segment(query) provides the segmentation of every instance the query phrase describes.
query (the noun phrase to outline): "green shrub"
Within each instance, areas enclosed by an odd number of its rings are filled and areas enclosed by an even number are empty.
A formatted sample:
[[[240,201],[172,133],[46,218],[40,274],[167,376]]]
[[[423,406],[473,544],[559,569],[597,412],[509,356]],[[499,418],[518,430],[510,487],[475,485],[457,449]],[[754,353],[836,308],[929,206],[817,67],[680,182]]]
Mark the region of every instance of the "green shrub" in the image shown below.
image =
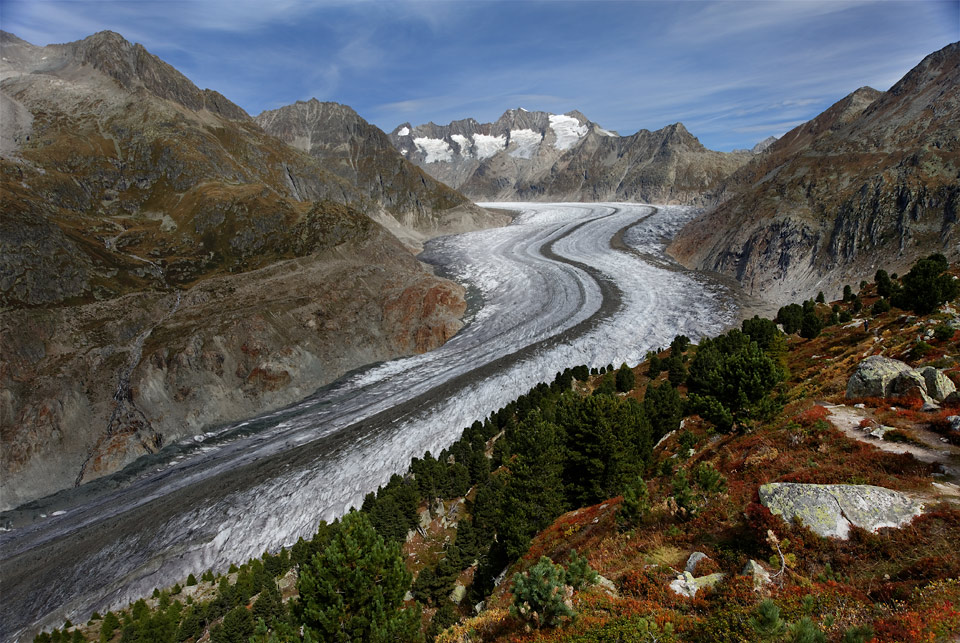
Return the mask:
[[[639,525],[645,518],[651,508],[647,484],[639,475],[634,482],[626,487],[623,494],[623,500],[617,514],[618,523],[623,527],[629,527]]]
[[[947,341],[951,340],[954,334],[954,329],[949,326],[945,324],[940,324],[934,328],[934,338],[939,341]]]
[[[754,614],[748,621],[748,625],[759,641],[770,641],[778,639],[787,630],[787,623],[780,618],[780,608],[770,599],[766,599],[757,606]]]
[[[946,259],[942,254],[934,254],[916,262],[910,270],[903,278],[903,287],[893,294],[893,304],[904,310],[911,310],[919,315],[929,314],[943,304],[956,298],[960,292],[960,283],[945,272],[948,266]]]
[[[694,471],[694,478],[697,485],[707,493],[711,494],[724,492],[727,487],[727,482],[725,477],[710,464],[706,463],[700,463]]]
[[[589,564],[585,556],[581,558],[575,550],[571,550],[566,573],[566,583],[570,585],[574,590],[578,591],[597,583],[599,579],[599,575]]]
[[[884,298],[880,298],[873,305],[871,309],[871,313],[875,316],[882,314],[889,311],[891,307],[890,301]]]
[[[787,643],[828,643],[825,635],[810,617],[805,616],[789,627],[786,639]]]
[[[847,629],[843,632],[842,643],[866,643],[874,638],[875,633],[872,627],[868,625],[858,625]]]
[[[530,626],[535,628],[556,626],[565,618],[574,616],[571,600],[572,590],[566,583],[566,572],[562,567],[553,563],[549,558],[542,556],[539,561],[526,572],[514,574],[514,601],[510,608],[511,615],[526,622]]]

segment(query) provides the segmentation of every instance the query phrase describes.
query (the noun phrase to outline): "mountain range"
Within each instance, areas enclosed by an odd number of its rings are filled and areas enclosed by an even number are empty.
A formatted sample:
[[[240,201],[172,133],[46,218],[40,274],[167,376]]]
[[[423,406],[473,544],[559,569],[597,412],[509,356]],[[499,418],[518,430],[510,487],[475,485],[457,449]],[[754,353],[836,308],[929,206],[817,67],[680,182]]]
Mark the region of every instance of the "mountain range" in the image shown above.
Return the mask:
[[[620,136],[593,123],[578,111],[560,115],[521,109],[509,109],[494,123],[481,123],[469,118],[441,126],[431,123],[416,126],[406,123],[391,131],[390,139],[404,157],[474,200],[567,201],[633,201],[662,203],[705,204],[722,180],[752,157],[753,151],[726,153],[708,150],[679,122],[656,131],[641,130],[631,136]]]
[[[960,43],[931,54],[886,93],[863,87],[781,138],[729,153],[708,150],[680,123],[621,137],[574,111],[562,115],[511,108],[493,124],[467,119],[444,125],[400,125],[387,135],[346,106],[310,99],[253,116],[214,90],[200,89],[173,67],[117,34],[105,31],[73,43],[38,47],[0,31],[0,326],[1,509],[116,471],[140,456],[219,424],[287,405],[358,366],[435,348],[459,330],[465,306],[463,287],[434,275],[414,254],[433,236],[504,224],[507,218],[476,206],[471,200],[637,201],[701,206],[705,209],[673,242],[669,251],[688,268],[722,272],[737,279],[748,292],[776,305],[826,291],[832,296],[880,268],[902,272],[918,257],[939,251],[956,260],[960,153]]]

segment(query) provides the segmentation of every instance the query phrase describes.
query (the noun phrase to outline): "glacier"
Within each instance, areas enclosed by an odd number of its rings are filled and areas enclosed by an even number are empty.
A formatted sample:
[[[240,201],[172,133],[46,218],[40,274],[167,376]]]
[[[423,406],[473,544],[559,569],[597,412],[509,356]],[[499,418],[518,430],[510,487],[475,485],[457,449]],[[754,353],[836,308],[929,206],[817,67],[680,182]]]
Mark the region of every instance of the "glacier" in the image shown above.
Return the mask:
[[[8,641],[36,625],[58,625],[66,618],[85,620],[92,611],[114,608],[207,569],[217,570],[312,534],[320,519],[330,520],[361,504],[364,495],[405,470],[411,458],[429,450],[436,454],[457,439],[463,429],[569,365],[634,364],[681,332],[694,339],[722,331],[738,320],[737,295],[706,275],[686,271],[664,255],[664,242],[696,214],[692,208],[615,203],[587,204],[490,203],[480,205],[520,212],[507,227],[433,239],[420,257],[469,288],[471,304],[463,330],[436,351],[372,366],[347,376],[297,404],[247,421],[213,429],[204,436],[173,445],[109,478],[40,501],[17,515],[11,530],[0,533],[0,576],[4,577],[5,599],[0,607],[0,638]]]

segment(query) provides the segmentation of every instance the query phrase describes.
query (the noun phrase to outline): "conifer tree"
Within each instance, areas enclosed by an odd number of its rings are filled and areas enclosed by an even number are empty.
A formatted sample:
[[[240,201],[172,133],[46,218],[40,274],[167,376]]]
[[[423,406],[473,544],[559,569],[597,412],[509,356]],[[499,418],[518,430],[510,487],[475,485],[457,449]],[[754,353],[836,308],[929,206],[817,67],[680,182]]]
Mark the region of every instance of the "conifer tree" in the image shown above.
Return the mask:
[[[376,642],[419,641],[419,610],[403,609],[403,597],[410,585],[411,576],[406,570],[397,544],[387,545],[362,513],[352,512],[343,517],[340,527],[324,550],[316,555],[301,569],[297,585],[300,594],[295,607],[295,613],[307,632],[316,640],[347,642],[371,641]]]
[[[552,423],[544,421],[539,411],[533,411],[518,428],[514,440],[516,456],[509,464],[510,474],[504,493],[500,523],[497,527],[498,538],[508,560],[514,560],[526,553],[531,537],[551,523],[565,508],[561,482],[562,458],[562,444],[558,427]],[[593,400],[610,398],[586,398]]]
[[[625,393],[631,391],[635,386],[635,377],[633,372],[626,363],[623,363],[616,373],[616,386],[617,392]]]
[[[565,570],[560,566],[555,564],[548,558],[544,556],[526,572],[514,575],[514,602],[510,609],[510,614],[525,621],[534,628],[557,626],[564,617],[572,617],[574,613],[570,603],[570,588],[566,584]]]

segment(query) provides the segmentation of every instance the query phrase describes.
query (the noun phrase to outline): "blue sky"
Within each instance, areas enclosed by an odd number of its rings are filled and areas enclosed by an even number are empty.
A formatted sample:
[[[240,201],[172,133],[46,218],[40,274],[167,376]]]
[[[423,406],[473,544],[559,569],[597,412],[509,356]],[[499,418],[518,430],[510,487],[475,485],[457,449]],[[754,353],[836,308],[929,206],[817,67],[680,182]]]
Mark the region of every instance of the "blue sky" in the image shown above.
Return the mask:
[[[36,44],[74,41],[104,28],[116,31],[175,66],[199,86],[216,89],[252,114],[313,97],[347,104],[387,132],[404,121],[445,123],[468,116],[488,122],[514,106],[560,113],[577,109],[604,127],[627,134],[680,121],[708,147],[724,150],[749,146],[769,135],[781,135],[862,85],[886,90],[926,55],[960,38],[960,0],[895,2],[737,1],[477,1],[413,2],[256,0],[67,0],[0,1],[0,27]]]

